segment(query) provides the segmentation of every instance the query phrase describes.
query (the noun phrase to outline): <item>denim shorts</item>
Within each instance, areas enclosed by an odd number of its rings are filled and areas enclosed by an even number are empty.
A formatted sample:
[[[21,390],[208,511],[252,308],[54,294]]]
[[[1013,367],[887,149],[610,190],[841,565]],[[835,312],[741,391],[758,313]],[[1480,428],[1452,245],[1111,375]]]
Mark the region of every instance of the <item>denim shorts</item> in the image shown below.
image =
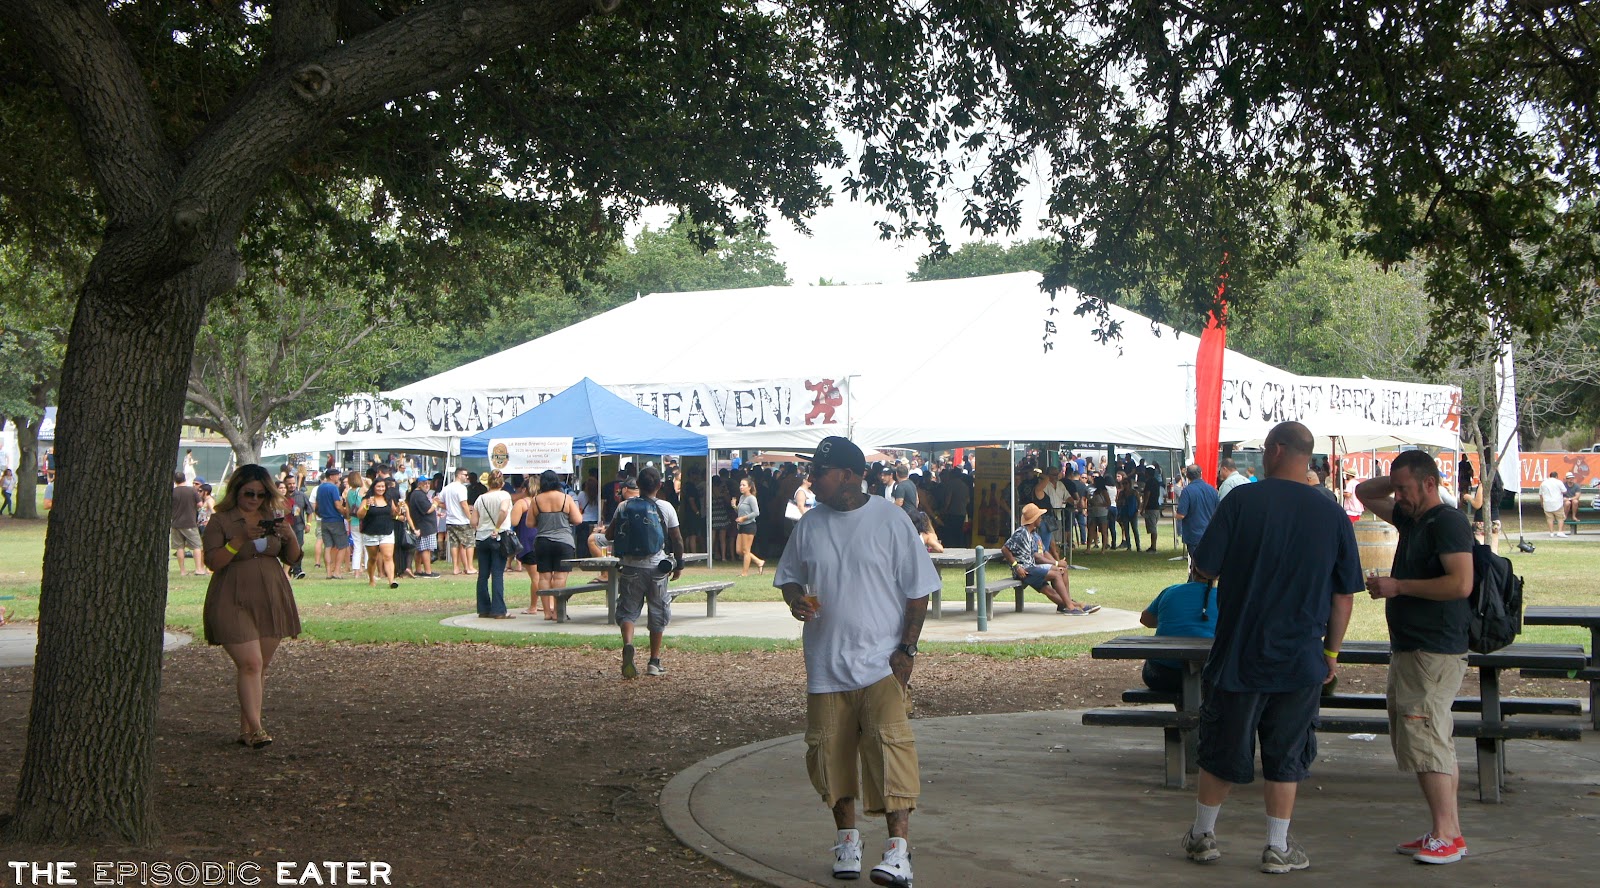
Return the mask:
[[[1200,713],[1198,765],[1215,776],[1234,784],[1252,783],[1258,738],[1263,777],[1270,782],[1296,783],[1309,776],[1309,766],[1316,759],[1321,685],[1279,693],[1240,692],[1206,688]]]
[[[1041,589],[1047,584],[1047,578],[1051,568],[1039,564],[1027,569],[1026,574],[1022,581],[1026,585],[1031,588],[1036,590]]]

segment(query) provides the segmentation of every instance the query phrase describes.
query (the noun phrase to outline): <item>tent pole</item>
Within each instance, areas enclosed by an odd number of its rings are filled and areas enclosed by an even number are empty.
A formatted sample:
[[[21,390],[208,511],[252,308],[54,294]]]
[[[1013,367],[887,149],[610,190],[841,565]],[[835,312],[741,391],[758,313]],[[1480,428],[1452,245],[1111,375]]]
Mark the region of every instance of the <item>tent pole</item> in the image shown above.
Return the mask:
[[[1011,491],[1009,514],[1010,512],[1010,528],[1008,536],[1016,531],[1017,499],[1017,464],[1015,446],[1015,442],[1008,441],[1007,446],[1010,463],[1011,479],[1010,487]]]
[[[715,567],[714,554],[715,547],[713,535],[713,506],[711,498],[714,459],[716,450],[708,446],[706,461],[706,476],[702,496],[703,518],[705,522],[705,540],[708,569]]]

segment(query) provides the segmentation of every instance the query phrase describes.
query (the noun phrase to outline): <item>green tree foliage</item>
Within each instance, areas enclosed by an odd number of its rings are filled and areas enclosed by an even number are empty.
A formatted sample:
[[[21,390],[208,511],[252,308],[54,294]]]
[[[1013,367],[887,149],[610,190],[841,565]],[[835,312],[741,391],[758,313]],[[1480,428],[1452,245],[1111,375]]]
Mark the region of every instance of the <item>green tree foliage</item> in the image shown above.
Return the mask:
[[[1008,246],[988,240],[980,240],[968,243],[941,256],[926,254],[918,258],[917,268],[907,276],[911,281],[925,281],[964,278],[1029,271],[1044,273],[1050,269],[1054,261],[1055,242],[1047,237],[1017,242]]]

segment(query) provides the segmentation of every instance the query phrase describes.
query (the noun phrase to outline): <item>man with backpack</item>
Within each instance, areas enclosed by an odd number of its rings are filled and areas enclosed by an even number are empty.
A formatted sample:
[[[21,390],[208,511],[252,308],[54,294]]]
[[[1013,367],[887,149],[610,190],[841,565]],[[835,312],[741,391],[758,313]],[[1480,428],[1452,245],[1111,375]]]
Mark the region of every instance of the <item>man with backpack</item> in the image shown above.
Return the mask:
[[[1457,803],[1459,775],[1453,739],[1452,705],[1466,673],[1474,573],[1473,534],[1465,514],[1444,504],[1438,495],[1439,472],[1434,457],[1421,450],[1402,452],[1393,463],[1389,475],[1371,478],[1357,486],[1356,493],[1364,507],[1397,528],[1399,536],[1390,577],[1369,577],[1366,585],[1373,599],[1385,599],[1392,649],[1387,688],[1391,743],[1400,770],[1415,772],[1432,816],[1431,829],[1416,840],[1396,845],[1396,850],[1426,864],[1452,864],[1468,854],[1460,829]]]
[[[647,604],[650,652],[646,673],[655,677],[666,672],[660,661],[661,646],[665,628],[670,621],[669,581],[680,577],[684,562],[684,551],[677,513],[672,504],[655,498],[662,482],[659,470],[648,465],[635,478],[621,482],[624,488],[637,488],[639,495],[623,500],[607,528],[613,543],[613,553],[620,558],[620,576],[617,615],[623,642],[622,674],[624,679],[632,679],[638,676],[633,641],[635,624]]]

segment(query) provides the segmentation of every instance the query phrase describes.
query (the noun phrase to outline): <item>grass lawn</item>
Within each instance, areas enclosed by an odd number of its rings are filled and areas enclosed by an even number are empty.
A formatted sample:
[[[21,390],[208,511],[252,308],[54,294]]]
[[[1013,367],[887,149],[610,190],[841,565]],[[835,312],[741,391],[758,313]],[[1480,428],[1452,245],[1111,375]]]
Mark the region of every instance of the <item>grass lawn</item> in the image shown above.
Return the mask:
[[[490,632],[439,625],[441,619],[473,611],[474,579],[445,575],[442,579],[402,581],[400,589],[369,588],[363,579],[323,580],[307,556],[308,579],[294,584],[307,640],[350,643],[439,643],[468,642],[510,645],[618,647],[619,638]],[[1140,611],[1164,586],[1184,580],[1184,563],[1167,560],[1177,552],[1164,549],[1156,554],[1118,552],[1081,555],[1076,561],[1090,570],[1071,572],[1074,598],[1112,608]],[[1595,572],[1600,566],[1600,534],[1593,541],[1541,541],[1536,554],[1518,554],[1503,542],[1502,552],[1513,556],[1517,571],[1526,577],[1528,605],[1597,604]],[[15,616],[28,621],[37,617],[45,522],[19,521],[0,517],[0,599]],[[1115,633],[1076,636],[1060,641],[928,645],[931,649],[977,653],[1004,658],[1077,656]],[[166,622],[170,627],[199,637],[206,579],[176,576],[172,561]],[[736,586],[722,593],[722,601],[780,601],[770,582],[774,561],[765,575],[738,578],[738,567],[689,568],[684,581],[733,580]],[[795,641],[751,638],[681,638],[668,634],[669,646],[696,651],[772,650],[799,646]],[[1387,639],[1381,605],[1358,594],[1349,639]],[[1528,627],[1521,639],[1532,642],[1588,643],[1588,631],[1572,627]],[[507,573],[507,604],[519,608],[529,592],[526,576]],[[945,575],[944,601],[958,604],[965,598],[960,574],[952,570]],[[703,597],[691,595],[679,600],[690,603]]]

